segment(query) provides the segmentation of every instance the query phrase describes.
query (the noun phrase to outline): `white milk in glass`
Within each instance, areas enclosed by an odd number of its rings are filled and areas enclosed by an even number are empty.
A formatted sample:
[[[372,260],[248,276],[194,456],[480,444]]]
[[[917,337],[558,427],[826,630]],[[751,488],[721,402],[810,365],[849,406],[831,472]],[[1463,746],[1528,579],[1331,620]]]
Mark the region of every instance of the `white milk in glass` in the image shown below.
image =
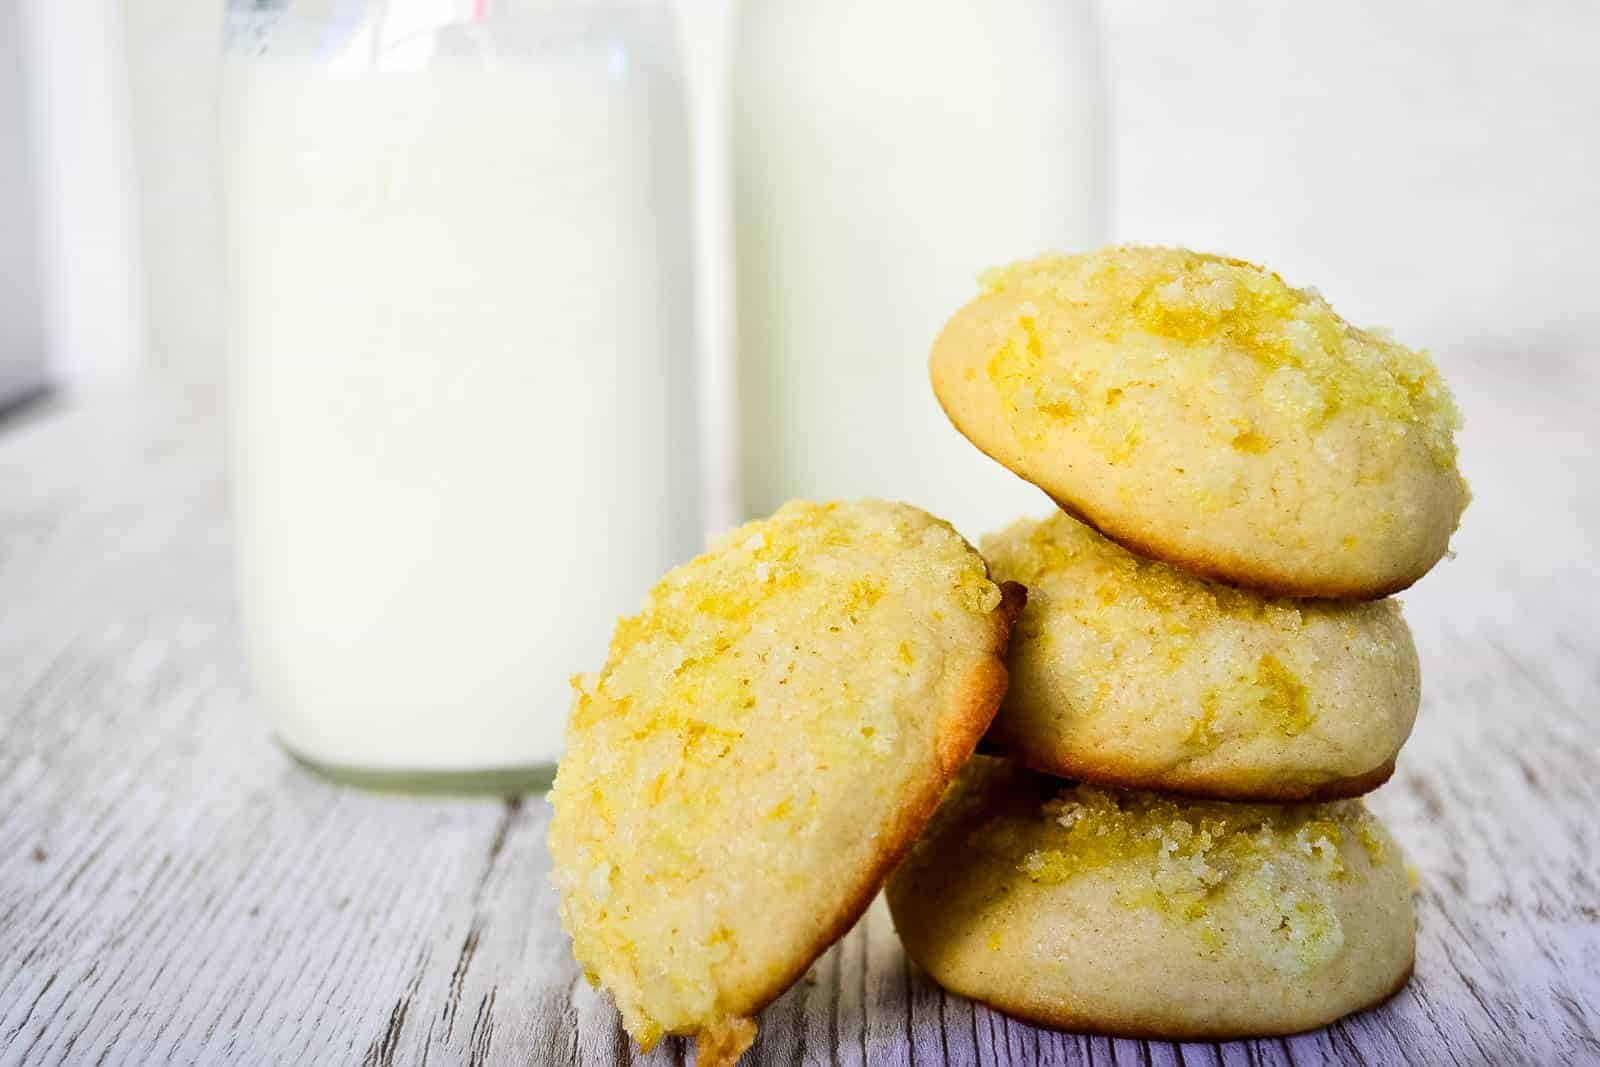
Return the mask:
[[[275,732],[292,753],[322,768],[411,778],[502,771],[543,775],[559,755],[573,672],[598,670],[612,625],[668,567],[690,557],[700,544],[685,134],[680,87],[670,54],[591,33],[507,63],[435,56],[421,69],[347,72],[325,62],[232,57],[226,62],[224,108],[231,384],[240,563],[248,636]]]
[[[742,10],[734,70],[733,139],[738,298],[742,492],[745,513],[763,514],[788,497],[889,496],[923,506],[973,538],[1020,515],[1048,513],[1051,502],[965,443],[942,415],[927,380],[928,349],[946,318],[977,293],[976,275],[987,267],[1051,250],[1080,250],[1101,240],[1102,163],[1100,86],[1093,26],[1083,0],[750,0]]]

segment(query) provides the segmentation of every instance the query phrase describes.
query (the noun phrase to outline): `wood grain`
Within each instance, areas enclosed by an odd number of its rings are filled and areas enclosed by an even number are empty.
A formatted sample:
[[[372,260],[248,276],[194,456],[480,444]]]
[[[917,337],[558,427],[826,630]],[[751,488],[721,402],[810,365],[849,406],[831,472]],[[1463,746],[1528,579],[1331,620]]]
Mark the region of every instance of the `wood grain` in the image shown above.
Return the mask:
[[[642,1058],[626,1039],[609,1004],[581,980],[557,923],[543,838],[549,812],[544,800],[416,799],[337,789],[305,774],[274,749],[250,691],[234,619],[233,579],[215,388],[167,384],[21,420],[0,434],[0,1063],[681,1064],[692,1052],[674,1039]],[[1425,706],[1394,780],[1373,798],[1421,874],[1416,979],[1386,1007],[1297,1038],[1216,1045],[1122,1041],[1042,1031],[941,992],[906,962],[881,903],[764,1017],[751,1064],[1223,1064],[1600,1062],[1600,576],[1592,546],[1600,531],[1596,374],[1582,360],[1531,354],[1521,359],[1464,356],[1448,368],[1471,420],[1462,449],[1477,495],[1449,561],[1405,598],[1424,664]]]

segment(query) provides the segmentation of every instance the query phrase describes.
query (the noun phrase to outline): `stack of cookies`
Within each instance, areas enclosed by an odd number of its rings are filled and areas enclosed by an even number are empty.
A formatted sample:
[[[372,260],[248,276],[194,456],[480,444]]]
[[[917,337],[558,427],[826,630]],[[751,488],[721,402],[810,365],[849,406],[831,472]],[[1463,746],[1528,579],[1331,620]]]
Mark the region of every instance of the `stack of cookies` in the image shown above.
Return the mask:
[[[1427,357],[1345,323],[1317,296],[1250,264],[1178,250],[1125,248],[1019,264],[986,277],[984,294],[955,315],[934,347],[933,386],[954,424],[985,452],[1049,493],[1063,510],[1042,521],[1021,521],[982,543],[995,578],[1025,585],[1029,597],[1009,647],[1010,688],[983,747],[1005,759],[976,759],[888,889],[897,927],[911,955],[945,987],[1046,1025],[1148,1037],[1229,1037],[1297,1032],[1381,1001],[1404,984],[1413,962],[1414,924],[1400,852],[1356,797],[1384,783],[1412,726],[1421,692],[1416,652],[1393,592],[1410,585],[1442,556],[1468,497],[1454,457],[1455,407]]]
[[[1248,264],[1171,249],[1116,249],[1031,262],[997,273],[941,334],[932,359],[935,390],[954,423],[980,448],[1057,500],[1063,512],[992,535],[981,555],[946,523],[903,503],[798,501],[723,536],[701,557],[667,574],[615,632],[603,667],[578,677],[549,837],[563,922],[587,977],[610,993],[628,1030],[646,1051],[667,1033],[695,1037],[701,1067],[733,1064],[755,1038],[759,1013],[850,928],[884,883],[907,951],[944,987],[1051,1026],[1162,1037],[1275,1035],[1322,1024],[1382,999],[1406,981],[1415,932],[1400,852],[1355,797],[1386,780],[1418,710],[1418,660],[1397,604],[1381,598],[1412,583],[1443,555],[1467,497],[1454,460],[1455,409],[1428,358],[1339,320],[1321,299]]]

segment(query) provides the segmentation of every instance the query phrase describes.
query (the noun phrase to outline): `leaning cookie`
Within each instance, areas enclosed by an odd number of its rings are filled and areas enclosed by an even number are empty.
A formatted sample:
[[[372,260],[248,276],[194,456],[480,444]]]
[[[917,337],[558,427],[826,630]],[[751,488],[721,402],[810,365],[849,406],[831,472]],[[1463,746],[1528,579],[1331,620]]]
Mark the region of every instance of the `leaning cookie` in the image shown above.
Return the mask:
[[[1249,263],[1176,249],[1127,247],[1016,264],[985,276],[983,294],[952,317],[934,346],[930,368],[934,390],[954,425],[983,451],[1054,497],[1061,506],[1134,551],[1219,580],[1282,596],[1371,599],[1409,586],[1443,556],[1469,495],[1456,467],[1457,409],[1430,359],[1379,334],[1349,326],[1315,292],[1291,288],[1276,275]]]
[[[1398,603],[1275,600],[1221,585],[1133,555],[1064,513],[1041,521],[1024,520],[984,539],[983,550],[997,579],[1021,582],[1030,593],[1007,654],[1012,683],[984,746],[1041,771],[1103,784],[1237,800],[1296,801],[1360,795],[1387,780],[1419,710],[1420,682],[1418,657]]]
[[[620,621],[603,671],[576,681],[578,693],[552,798],[551,848],[563,922],[587,976],[611,993],[630,1032],[646,1051],[666,1033],[696,1036],[701,1065],[731,1064],[755,1037],[755,1016],[854,923],[924,825],[992,718],[1007,684],[1002,655],[1023,591],[991,582],[982,558],[946,524],[908,505],[867,501],[835,504],[792,503],[723,537],[708,553],[668,574],[652,591],[641,614]]]
[[[943,988],[1044,1026],[1121,1036],[1212,1040],[1287,1034],[1314,1028],[1383,1001],[1404,986],[1413,964],[1414,924],[1406,872],[1396,844],[1358,801],[1290,806],[1220,804],[1076,786],[981,756],[970,765],[927,833],[887,887],[896,929],[911,957]]]

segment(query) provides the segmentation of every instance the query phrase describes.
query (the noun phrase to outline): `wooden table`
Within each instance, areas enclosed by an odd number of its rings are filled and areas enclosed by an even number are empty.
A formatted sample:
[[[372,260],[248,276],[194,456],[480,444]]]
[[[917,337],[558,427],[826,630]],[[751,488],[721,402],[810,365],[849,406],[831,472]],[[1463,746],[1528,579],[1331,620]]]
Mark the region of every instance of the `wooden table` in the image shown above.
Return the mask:
[[[273,747],[247,679],[237,630],[216,391],[204,385],[164,386],[25,416],[0,430],[0,1063],[601,1064],[639,1060],[606,1000],[582,982],[557,923],[544,838],[549,809],[543,799],[418,799],[347,791],[308,776]],[[1426,676],[1422,715],[1394,781],[1372,798],[1420,870],[1418,959],[1414,981],[1385,1007],[1302,1037],[1218,1046],[1108,1040],[1045,1032],[940,992],[903,957],[881,903],[764,1017],[753,1063],[1463,1063],[1600,1061],[1600,585],[1594,542],[1600,531],[1596,370],[1579,357],[1503,353],[1446,362],[1470,421],[1462,448],[1478,496],[1455,543],[1458,553],[1406,597]],[[686,1045],[668,1040],[646,1062],[683,1063]]]

